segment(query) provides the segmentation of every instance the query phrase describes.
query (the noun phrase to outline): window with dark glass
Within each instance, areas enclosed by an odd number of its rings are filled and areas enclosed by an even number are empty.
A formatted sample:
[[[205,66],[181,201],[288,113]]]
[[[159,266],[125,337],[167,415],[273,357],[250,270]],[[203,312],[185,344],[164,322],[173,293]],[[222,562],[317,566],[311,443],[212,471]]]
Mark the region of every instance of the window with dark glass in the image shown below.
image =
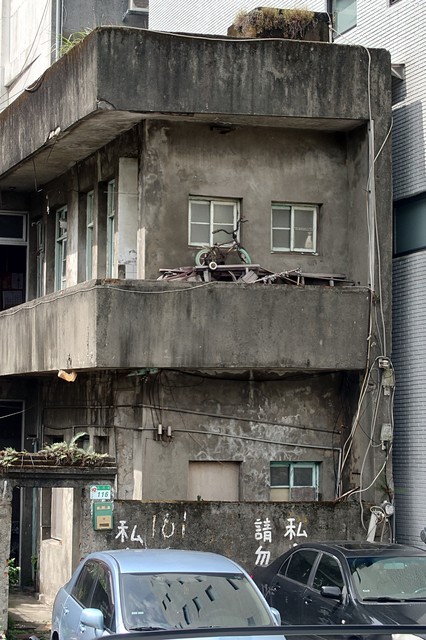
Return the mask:
[[[397,256],[420,250],[426,248],[426,194],[394,202],[394,254]]]
[[[292,555],[286,573],[286,577],[303,584],[307,584],[313,566],[317,558],[318,552],[314,550],[304,549],[303,550],[297,551]]]
[[[344,583],[340,566],[337,559],[327,554],[323,554],[316,570],[313,582],[313,588],[319,590],[324,586],[334,586],[342,588]]]

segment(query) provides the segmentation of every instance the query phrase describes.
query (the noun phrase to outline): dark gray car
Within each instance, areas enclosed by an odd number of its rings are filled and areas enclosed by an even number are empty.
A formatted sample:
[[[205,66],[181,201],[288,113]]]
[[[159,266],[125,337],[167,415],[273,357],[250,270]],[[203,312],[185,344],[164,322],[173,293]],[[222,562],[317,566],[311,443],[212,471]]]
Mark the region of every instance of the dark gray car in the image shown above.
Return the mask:
[[[282,555],[267,567],[259,567],[254,571],[253,578],[262,591],[270,605],[279,610],[283,624],[299,625],[380,624],[426,624],[426,550],[403,545],[362,542],[317,542],[298,545]]]

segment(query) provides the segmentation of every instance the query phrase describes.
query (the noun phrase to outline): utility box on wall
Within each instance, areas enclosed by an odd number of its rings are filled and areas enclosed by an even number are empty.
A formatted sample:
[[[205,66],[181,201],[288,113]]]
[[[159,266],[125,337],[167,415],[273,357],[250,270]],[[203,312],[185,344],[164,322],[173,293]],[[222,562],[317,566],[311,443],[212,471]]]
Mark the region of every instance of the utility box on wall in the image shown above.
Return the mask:
[[[93,528],[95,531],[100,530],[112,530],[113,526],[113,502],[93,502],[92,506]]]

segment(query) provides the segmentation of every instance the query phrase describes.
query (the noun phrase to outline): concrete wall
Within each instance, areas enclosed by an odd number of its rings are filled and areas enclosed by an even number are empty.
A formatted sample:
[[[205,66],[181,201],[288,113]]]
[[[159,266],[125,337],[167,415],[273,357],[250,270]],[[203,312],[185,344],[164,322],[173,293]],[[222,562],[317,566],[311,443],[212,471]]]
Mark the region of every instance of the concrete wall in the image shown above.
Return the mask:
[[[195,502],[143,503],[136,501],[114,501],[114,522],[112,531],[93,531],[91,507],[87,488],[83,492],[80,537],[80,557],[96,550],[126,548],[178,548],[217,552],[232,558],[250,571],[257,565],[266,565],[295,544],[312,540],[325,540],[338,539],[357,540],[364,539],[366,534],[361,525],[359,515],[359,507],[355,502],[338,504],[326,503],[313,504],[303,503],[244,503]],[[49,570],[41,587],[46,602],[52,602],[57,590],[62,585],[61,576]],[[43,565],[50,566],[57,563],[57,557],[48,546],[42,546]],[[80,504],[79,491],[75,497]]]
[[[0,633],[6,632],[8,626],[8,596],[9,590],[7,568],[6,562],[10,555],[11,524],[12,514],[12,488],[10,484],[7,480],[2,479],[0,482],[0,526],[1,530],[0,541],[0,557],[1,561],[0,582]]]
[[[87,432],[96,451],[101,437],[108,453],[117,459],[117,498],[150,501],[186,500],[188,496],[189,468],[192,462],[238,463],[239,469],[238,497],[242,501],[270,501],[270,461],[315,462],[319,464],[319,499],[332,501],[335,497],[337,470],[342,440],[349,431],[357,388],[357,377],[351,382],[345,374],[302,375],[282,377],[266,372],[237,380],[223,372],[223,379],[205,374],[165,371],[143,375],[115,375],[79,376],[72,385],[56,378],[43,388],[43,441],[60,432],[69,440],[77,433]],[[201,487],[198,493],[204,500],[209,494],[208,487]],[[164,437],[158,438],[158,424],[163,424]],[[352,466],[354,474],[360,467]],[[170,425],[170,438],[166,433]]]
[[[362,184],[366,184],[368,177],[368,153],[364,126],[358,135],[330,132],[318,132],[267,127],[240,127],[224,135],[207,124],[179,124],[159,122],[147,124],[141,166],[142,209],[140,226],[144,229],[145,249],[145,273],[148,278],[157,277],[159,267],[193,263],[196,248],[188,249],[188,196],[206,196],[238,199],[241,203],[241,213],[247,220],[241,231],[242,242],[255,263],[276,272],[299,267],[305,271],[319,273],[343,273],[351,280],[364,285],[368,283],[367,266],[368,239],[364,213],[366,200],[356,200]],[[311,203],[320,205],[318,221],[318,255],[306,255],[271,252],[271,202]]]
[[[96,30],[47,71],[37,92],[20,96],[13,106],[2,113],[0,121],[0,143],[5,152],[0,168],[3,173],[45,145],[50,132],[60,128],[60,137],[78,122],[90,115],[115,125],[115,138],[122,124],[131,120],[128,112],[154,114],[159,113],[185,116],[189,114],[209,116],[210,121],[213,115],[323,119],[337,128],[333,120],[347,121],[354,126],[369,119],[368,85],[375,88],[371,94],[371,117],[388,122],[390,80],[388,53],[382,50],[371,50],[371,68],[367,53],[363,47],[338,47],[327,44],[280,40],[219,40],[190,38],[135,29],[103,28]],[[31,132],[31,136],[21,138],[18,145],[10,132],[13,128],[24,130],[26,125]],[[78,149],[68,146],[64,138],[65,150],[79,160]],[[63,144],[58,140],[55,144],[54,157]],[[102,136],[101,120],[97,119],[97,125]],[[309,121],[301,121],[300,126],[309,126]],[[323,69],[328,69],[325,83]]]
[[[0,371],[2,375],[25,373],[50,372],[56,374],[59,369],[103,369],[155,367],[219,369],[340,370],[360,370],[364,367],[368,321],[369,295],[366,288],[281,285],[215,283],[208,284],[155,282],[92,282],[45,297],[43,305],[36,301],[23,305],[17,310],[3,312],[0,317],[0,332],[5,338],[0,341]],[[176,331],[180,332],[180,340],[176,342]]]
[[[58,586],[66,583],[75,567],[75,553],[79,546],[79,520],[74,511],[74,490],[70,488],[56,489],[57,492],[61,492],[61,507],[59,511],[60,531],[55,533],[55,537],[49,537],[40,540],[40,544],[38,552],[38,570],[41,580],[38,586],[40,590],[40,598],[49,602],[52,601],[51,595],[56,593]],[[46,500],[51,501],[51,490],[46,491],[42,489],[40,493],[42,508],[50,513],[50,504],[45,504]],[[78,505],[78,516],[80,513],[80,505]],[[52,566],[55,566],[55,571],[52,571]],[[46,599],[44,593],[48,594]],[[50,518],[48,524],[51,525]]]
[[[259,547],[269,555],[265,558],[271,561],[296,543],[314,540],[340,539],[355,540],[365,539],[365,534],[359,521],[358,505],[353,503],[287,504],[280,503],[260,504],[254,502],[245,504],[211,502],[199,503],[181,502],[142,504],[130,501],[116,501],[114,508],[114,528],[112,532],[96,532],[89,526],[88,501],[84,500],[84,539],[82,543],[83,554],[94,548],[104,549],[113,548],[184,548],[217,552],[228,556],[240,563],[250,572],[263,559]],[[255,523],[261,521],[263,531],[265,521],[269,521],[271,529],[271,543],[258,535]]]

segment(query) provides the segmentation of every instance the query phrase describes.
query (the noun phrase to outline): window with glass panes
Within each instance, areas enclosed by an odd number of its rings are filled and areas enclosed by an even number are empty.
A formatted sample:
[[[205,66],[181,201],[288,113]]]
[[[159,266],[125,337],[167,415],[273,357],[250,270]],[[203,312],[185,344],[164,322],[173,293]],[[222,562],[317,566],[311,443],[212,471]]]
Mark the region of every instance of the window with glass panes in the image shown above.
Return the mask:
[[[336,32],[335,37],[356,26],[357,22],[357,0],[329,0],[329,11],[333,16],[334,28]]]
[[[44,295],[44,225],[43,220],[38,220],[36,223],[36,233],[37,241],[36,262],[37,268],[36,277],[36,294],[38,298]]]
[[[4,242],[16,244],[26,242],[26,233],[27,219],[25,214],[10,212],[3,213],[0,213],[0,243]]]
[[[271,488],[313,487],[318,488],[318,467],[317,463],[306,462],[296,463],[284,461],[272,461],[270,464],[270,484]]]
[[[86,194],[86,280],[92,279],[93,259],[93,240],[94,218],[94,191],[91,191]]]
[[[311,253],[315,253],[317,249],[317,217],[318,207],[313,205],[304,205],[281,203],[273,203],[271,217],[271,243],[272,251]]]
[[[55,235],[56,239],[55,264],[55,290],[60,290],[66,288],[66,272],[67,250],[67,207],[66,206],[57,210],[56,215],[56,231]]]
[[[113,277],[115,237],[115,180],[110,180],[107,185],[107,241],[106,264],[106,277]]]
[[[239,202],[236,200],[231,200],[191,198],[189,201],[189,246],[210,246],[216,243],[232,243],[232,232],[236,229],[239,216]]]

